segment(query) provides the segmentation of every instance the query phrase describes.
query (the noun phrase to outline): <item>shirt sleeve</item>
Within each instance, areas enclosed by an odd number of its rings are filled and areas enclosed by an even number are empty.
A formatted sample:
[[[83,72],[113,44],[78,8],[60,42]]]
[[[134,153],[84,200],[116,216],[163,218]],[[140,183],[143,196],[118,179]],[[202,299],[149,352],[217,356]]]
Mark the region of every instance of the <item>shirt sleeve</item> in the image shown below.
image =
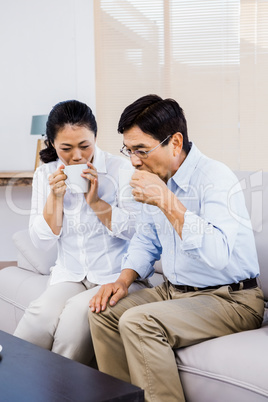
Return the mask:
[[[141,208],[141,204],[137,202],[133,201],[131,204],[124,208],[116,205],[112,206],[112,220],[111,222],[112,230],[107,229],[108,233],[112,236],[118,237],[124,240],[130,240],[133,236],[135,232],[136,219],[140,212]]]
[[[133,236],[135,232],[135,227],[137,218],[140,213],[142,208],[142,204],[136,201],[132,198],[130,194],[126,194],[124,190],[122,191],[120,176],[122,168],[129,170],[131,166],[129,161],[121,161],[120,159],[120,164],[113,166],[114,172],[114,178],[116,178],[117,188],[115,199],[111,205],[112,209],[111,227],[112,231],[107,228],[108,235],[120,238],[124,240],[130,240]],[[112,166],[108,169],[112,170]],[[131,189],[129,185],[130,191],[131,193]]]
[[[43,215],[43,211],[47,198],[49,192],[49,188],[46,171],[44,167],[42,167],[37,169],[34,175],[32,189],[32,193],[31,210],[29,226],[30,236],[33,243],[36,248],[47,250],[51,248],[57,241],[61,234],[55,235],[45,220]]]
[[[131,239],[128,251],[123,257],[121,268],[124,269],[131,269],[137,272],[139,276],[139,279],[144,279],[149,277],[153,275],[154,271],[154,265],[155,261],[159,260],[161,256],[162,252],[162,247],[157,234],[156,228],[152,222],[146,222],[145,215],[141,213],[137,221],[136,226],[136,231],[132,239]]]
[[[135,210],[131,211],[122,209],[119,207],[114,207],[112,210],[112,220],[111,224],[112,228],[112,231],[109,231],[112,236],[115,236],[125,240],[127,240],[131,239],[135,232],[135,226],[136,220],[137,210]]]

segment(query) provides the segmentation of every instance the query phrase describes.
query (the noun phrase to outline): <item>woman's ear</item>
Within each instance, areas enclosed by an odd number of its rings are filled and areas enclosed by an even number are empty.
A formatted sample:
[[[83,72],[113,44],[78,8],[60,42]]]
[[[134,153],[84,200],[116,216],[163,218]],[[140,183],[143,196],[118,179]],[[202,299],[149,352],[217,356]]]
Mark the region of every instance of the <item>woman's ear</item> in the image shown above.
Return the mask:
[[[171,141],[173,146],[173,155],[176,156],[180,154],[183,146],[183,137],[181,133],[180,132],[176,132],[178,133],[173,134]]]

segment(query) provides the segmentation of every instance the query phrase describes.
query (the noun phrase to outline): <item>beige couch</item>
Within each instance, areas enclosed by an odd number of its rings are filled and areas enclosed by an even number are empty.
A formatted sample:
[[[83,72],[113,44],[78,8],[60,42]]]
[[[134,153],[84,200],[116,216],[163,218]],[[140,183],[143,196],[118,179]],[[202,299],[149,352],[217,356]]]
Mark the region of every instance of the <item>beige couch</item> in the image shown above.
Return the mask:
[[[259,402],[268,400],[268,351],[268,309],[266,309],[264,322],[260,329],[226,336],[186,348],[175,351],[178,366],[187,401],[192,402]],[[45,288],[48,278],[49,268],[55,260],[56,254],[56,248],[47,252],[35,249],[31,243],[27,230],[15,233],[13,239],[18,251],[18,267],[13,266],[0,270],[0,329],[12,334],[30,301],[38,297]],[[258,172],[236,172],[243,187],[249,212],[252,220],[261,272],[261,285],[266,299],[268,301],[268,173]],[[160,263],[156,267],[157,272],[152,279],[153,284],[157,284],[162,280]]]

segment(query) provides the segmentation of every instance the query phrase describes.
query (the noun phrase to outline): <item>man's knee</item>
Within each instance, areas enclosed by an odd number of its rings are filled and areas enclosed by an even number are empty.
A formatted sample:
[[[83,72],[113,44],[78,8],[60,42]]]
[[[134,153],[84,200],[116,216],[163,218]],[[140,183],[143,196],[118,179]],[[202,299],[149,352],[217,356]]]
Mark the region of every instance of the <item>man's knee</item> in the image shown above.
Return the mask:
[[[125,311],[119,320],[118,326],[120,334],[135,333],[137,334],[141,329],[143,321],[144,323],[145,315],[143,309],[139,308],[142,306],[136,306],[138,307],[133,307]]]
[[[92,312],[89,308],[88,313],[88,320],[91,328],[92,325],[98,325],[99,321],[99,317],[100,317],[102,313],[96,314],[98,313]]]
[[[98,313],[92,312],[89,308],[88,313],[88,317],[89,325],[91,329],[97,328],[102,326],[109,321],[109,317],[110,315],[109,311],[110,307],[107,306],[106,310],[102,312]]]

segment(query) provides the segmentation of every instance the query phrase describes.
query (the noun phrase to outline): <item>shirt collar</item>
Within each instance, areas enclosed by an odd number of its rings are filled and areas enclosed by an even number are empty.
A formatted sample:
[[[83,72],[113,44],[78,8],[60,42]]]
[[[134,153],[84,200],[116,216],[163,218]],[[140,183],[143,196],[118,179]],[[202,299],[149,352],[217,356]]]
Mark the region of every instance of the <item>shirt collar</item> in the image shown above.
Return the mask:
[[[95,143],[95,150],[94,155],[93,164],[97,170],[98,173],[107,173],[106,162],[105,158],[105,154]]]
[[[191,148],[187,156],[177,171],[172,177],[169,181],[174,181],[178,187],[179,187],[184,191],[186,191],[190,182],[190,180],[197,165],[202,155],[202,154],[199,150],[194,144],[195,143],[189,143],[191,144]]]

